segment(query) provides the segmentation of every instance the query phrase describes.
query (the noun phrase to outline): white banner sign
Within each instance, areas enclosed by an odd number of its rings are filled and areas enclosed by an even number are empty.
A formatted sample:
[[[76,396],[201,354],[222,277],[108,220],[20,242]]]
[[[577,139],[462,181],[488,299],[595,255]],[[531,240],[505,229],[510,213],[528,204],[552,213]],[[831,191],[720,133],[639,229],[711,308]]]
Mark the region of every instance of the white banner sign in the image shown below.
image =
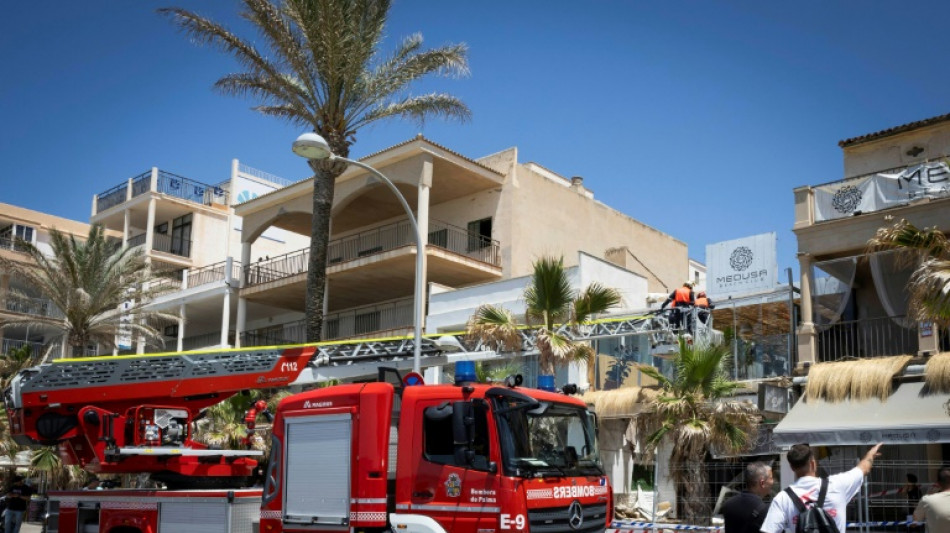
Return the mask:
[[[708,296],[716,303],[725,298],[774,289],[777,281],[776,234],[772,232],[713,244],[706,246],[707,278],[706,284]]]
[[[838,182],[821,186],[815,188],[816,221],[820,221],[850,216],[860,212],[871,212],[906,203],[921,198],[932,198],[950,195],[950,167],[944,162],[931,162],[907,168],[899,172],[890,174],[880,173],[842,182]]]

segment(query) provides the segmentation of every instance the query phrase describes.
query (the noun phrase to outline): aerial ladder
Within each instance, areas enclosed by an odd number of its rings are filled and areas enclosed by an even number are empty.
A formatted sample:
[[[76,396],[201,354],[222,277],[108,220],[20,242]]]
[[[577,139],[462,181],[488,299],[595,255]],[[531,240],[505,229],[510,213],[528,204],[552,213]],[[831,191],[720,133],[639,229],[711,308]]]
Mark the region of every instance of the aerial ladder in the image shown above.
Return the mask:
[[[29,446],[58,446],[64,463],[78,465],[95,474],[147,473],[170,488],[241,486],[250,480],[262,452],[253,449],[237,450],[214,449],[194,439],[194,427],[205,409],[242,391],[312,385],[325,380],[334,370],[343,373],[355,367],[370,368],[411,364],[414,350],[412,336],[391,338],[172,353],[62,359],[21,371],[4,392],[11,436],[19,444]],[[649,335],[657,353],[674,345],[681,332],[671,330],[662,311],[602,318],[577,327],[562,326],[560,332],[577,342],[632,335]],[[462,333],[430,335],[422,338],[421,363],[426,367],[446,364],[450,358],[492,359],[533,352],[538,348],[534,329],[520,329],[522,346],[513,353],[503,353],[499,344],[472,339]],[[697,339],[716,340],[710,322],[693,332]],[[244,419],[252,430],[257,413],[265,407],[257,404]]]

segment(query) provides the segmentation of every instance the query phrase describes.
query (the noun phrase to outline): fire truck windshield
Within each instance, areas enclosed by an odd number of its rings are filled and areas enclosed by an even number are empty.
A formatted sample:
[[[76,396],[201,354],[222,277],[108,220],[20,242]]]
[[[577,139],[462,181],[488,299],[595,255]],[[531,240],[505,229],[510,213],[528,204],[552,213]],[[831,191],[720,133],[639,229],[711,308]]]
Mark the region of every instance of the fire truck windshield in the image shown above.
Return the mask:
[[[507,474],[522,477],[563,476],[599,476],[604,474],[597,446],[593,414],[578,406],[553,402],[519,403],[516,398],[495,398],[498,428],[505,470]]]

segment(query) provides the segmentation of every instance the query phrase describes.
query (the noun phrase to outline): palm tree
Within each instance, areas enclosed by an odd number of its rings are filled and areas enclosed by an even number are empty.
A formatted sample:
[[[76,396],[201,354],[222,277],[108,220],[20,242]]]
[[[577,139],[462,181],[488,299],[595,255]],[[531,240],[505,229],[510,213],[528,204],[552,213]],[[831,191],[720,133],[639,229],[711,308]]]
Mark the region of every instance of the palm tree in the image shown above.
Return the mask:
[[[30,258],[32,262],[17,262],[0,256],[0,267],[22,279],[61,311],[63,315],[17,317],[0,319],[0,329],[16,327],[37,327],[59,331],[74,356],[83,355],[86,345],[97,343],[111,349],[115,346],[117,335],[131,335],[152,343],[162,342],[162,332],[158,329],[163,323],[177,320],[177,315],[147,309],[146,305],[153,295],[146,283],[157,278],[148,265],[140,248],[124,248],[106,237],[101,226],[92,225],[85,242],[54,229],[50,231],[50,245],[53,255],[47,256],[32,244],[18,239],[17,244]],[[25,298],[24,294],[12,291],[6,297]],[[123,305],[127,307],[120,314],[119,307]]]
[[[524,292],[527,326],[536,328],[537,343],[539,351],[539,370],[541,374],[553,375],[557,367],[575,361],[589,362],[594,352],[588,343],[575,343],[557,327],[561,324],[567,326],[567,332],[573,331],[591,319],[593,315],[604,312],[620,303],[621,297],[617,291],[595,282],[578,294],[571,287],[563,263],[563,258],[543,257],[534,262],[532,280]],[[469,321],[467,327],[468,333],[487,342],[499,343],[510,350],[517,350],[521,348],[520,327],[507,309],[487,304],[479,307]]]
[[[422,35],[408,36],[389,57],[381,57],[378,48],[382,40],[390,4],[388,0],[249,0],[243,0],[245,10],[241,15],[254,25],[266,50],[260,50],[249,40],[239,37],[215,22],[180,8],[159,9],[193,39],[216,46],[235,58],[246,71],[223,76],[214,86],[224,94],[253,98],[261,103],[254,110],[312,129],[326,140],[335,155],[347,157],[359,129],[378,120],[400,117],[421,121],[430,116],[465,120],[471,115],[465,104],[451,95],[440,93],[413,95],[407,90],[413,82],[430,75],[465,75],[468,71],[465,44],[451,45],[422,51]],[[315,175],[306,304],[306,333],[308,342],[320,340],[322,323],[330,218],[335,180],[345,169],[344,163],[312,159],[309,163]]]
[[[669,466],[673,480],[680,489],[683,517],[687,523],[697,524],[710,518],[711,510],[704,462],[711,448],[734,453],[742,451],[751,441],[750,436],[755,434],[758,418],[756,407],[748,402],[741,402],[728,399],[742,385],[727,378],[727,365],[731,353],[726,345],[691,345],[681,337],[678,356],[673,361],[673,377],[667,377],[651,366],[640,366],[641,372],[657,380],[661,387],[660,393],[646,404],[644,410],[636,419],[638,445],[645,455],[651,455],[661,443],[666,442],[673,446]]]
[[[868,242],[867,254],[883,250],[897,250],[906,264],[917,265],[911,277],[908,287],[910,293],[909,310],[915,321],[932,321],[945,326],[950,324],[950,241],[944,233],[935,227],[921,229],[906,220],[902,219],[893,224],[880,228]]]

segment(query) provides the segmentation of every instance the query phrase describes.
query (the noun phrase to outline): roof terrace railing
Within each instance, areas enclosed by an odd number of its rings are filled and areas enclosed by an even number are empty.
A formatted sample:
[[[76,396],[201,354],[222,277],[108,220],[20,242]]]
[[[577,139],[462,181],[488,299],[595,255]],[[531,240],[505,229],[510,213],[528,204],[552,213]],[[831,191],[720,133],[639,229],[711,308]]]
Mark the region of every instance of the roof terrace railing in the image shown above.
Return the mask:
[[[96,212],[100,213],[150,191],[156,192],[204,205],[218,204],[223,205],[229,205],[229,192],[219,185],[211,185],[158,169],[154,190],[152,186],[152,171],[148,171],[135,176],[116,186],[96,196]]]

